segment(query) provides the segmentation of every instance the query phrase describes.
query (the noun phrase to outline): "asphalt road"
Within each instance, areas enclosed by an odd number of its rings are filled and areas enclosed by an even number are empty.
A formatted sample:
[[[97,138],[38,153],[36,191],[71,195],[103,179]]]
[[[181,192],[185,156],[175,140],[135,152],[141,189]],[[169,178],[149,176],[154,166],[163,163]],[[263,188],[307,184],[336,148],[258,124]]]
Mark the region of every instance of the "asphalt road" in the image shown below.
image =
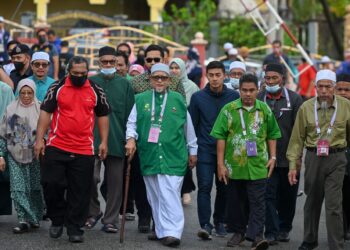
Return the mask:
[[[147,235],[138,233],[136,221],[126,223],[126,232],[124,244],[119,244],[119,234],[108,234],[101,231],[101,224],[99,223],[91,230],[86,230],[85,237],[85,242],[80,244],[72,244],[68,242],[68,238],[65,233],[58,239],[51,239],[48,235],[49,222],[42,222],[41,228],[22,235],[13,235],[12,228],[17,222],[15,214],[11,216],[0,216],[0,250],[45,249],[70,249],[74,250],[83,249],[85,250],[90,249],[170,249],[162,246],[159,242],[151,242],[147,240]],[[186,218],[184,231],[180,248],[185,249],[233,249],[226,247],[226,242],[231,235],[224,238],[213,237],[212,241],[203,241],[198,239],[196,234],[199,228],[197,215],[196,196],[196,191],[192,195],[192,204],[184,208]],[[291,236],[291,241],[288,243],[280,243],[276,246],[273,246],[268,249],[279,250],[297,249],[302,240],[303,226],[303,215],[302,208],[304,203],[305,195],[298,198],[296,216],[294,222],[294,227]],[[324,214],[321,216],[319,236],[319,245],[318,249],[328,249]],[[252,243],[244,242],[241,247],[234,248],[240,250],[242,249],[249,250]],[[350,243],[346,242],[346,249],[350,249]],[[302,181],[300,187],[301,191],[303,186]],[[214,189],[212,195],[216,195]]]

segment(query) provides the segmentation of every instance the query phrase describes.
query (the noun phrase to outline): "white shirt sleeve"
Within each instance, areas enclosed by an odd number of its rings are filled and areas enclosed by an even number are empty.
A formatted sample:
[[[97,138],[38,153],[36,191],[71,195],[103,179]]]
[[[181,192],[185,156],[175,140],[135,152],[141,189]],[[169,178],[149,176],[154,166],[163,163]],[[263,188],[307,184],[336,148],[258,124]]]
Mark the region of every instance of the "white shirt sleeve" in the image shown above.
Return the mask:
[[[127,125],[126,136],[126,140],[131,139],[129,138],[133,138],[136,140],[138,139],[138,135],[136,130],[137,128],[137,111],[135,103],[132,109],[128,118]]]
[[[192,121],[191,117],[188,111],[187,112],[187,120],[185,126],[185,132],[187,144],[190,156],[191,155],[197,155],[198,147],[197,143],[197,139]]]

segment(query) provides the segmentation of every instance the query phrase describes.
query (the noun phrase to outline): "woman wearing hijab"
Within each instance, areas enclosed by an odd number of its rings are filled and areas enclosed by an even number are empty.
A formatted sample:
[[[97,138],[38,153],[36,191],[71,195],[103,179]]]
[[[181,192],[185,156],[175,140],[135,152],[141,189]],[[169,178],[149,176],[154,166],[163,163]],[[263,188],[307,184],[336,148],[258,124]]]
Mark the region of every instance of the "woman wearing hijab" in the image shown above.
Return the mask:
[[[36,87],[34,82],[29,79],[24,79],[19,82],[18,88],[19,90],[19,97],[14,101],[10,103],[5,112],[0,127],[0,154],[3,158],[0,158],[0,170],[3,171],[8,168],[10,176],[11,197],[14,203],[17,212],[19,224],[13,228],[13,233],[21,233],[28,232],[30,228],[39,228],[39,222],[43,215],[43,199],[40,181],[40,167],[39,163],[34,157],[34,145],[36,133],[36,127],[40,111],[40,103],[35,96]]]
[[[10,191],[9,174],[8,170],[3,171],[2,173],[0,169],[0,215],[8,215],[12,214],[12,203],[10,195]],[[14,100],[14,96],[12,88],[8,85],[3,82],[0,81],[0,121],[8,105]],[[0,158],[1,160],[1,155]]]
[[[171,60],[169,64],[170,68],[170,73],[178,78],[183,85],[185,90],[187,107],[189,106],[192,95],[199,90],[198,86],[192,81],[188,78],[186,70],[186,66],[183,60],[179,58],[175,58]],[[190,193],[195,190],[195,185],[192,178],[192,171],[193,170],[189,169],[184,178],[184,181],[181,192],[182,196],[182,201],[184,205],[189,205],[191,201],[191,198]]]

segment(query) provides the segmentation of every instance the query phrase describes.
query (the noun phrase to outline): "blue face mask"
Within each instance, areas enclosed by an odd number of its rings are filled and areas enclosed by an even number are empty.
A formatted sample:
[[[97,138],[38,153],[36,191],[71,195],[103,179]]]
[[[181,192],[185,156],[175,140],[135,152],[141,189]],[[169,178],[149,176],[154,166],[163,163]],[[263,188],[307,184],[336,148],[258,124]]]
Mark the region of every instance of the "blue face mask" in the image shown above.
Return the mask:
[[[270,86],[266,85],[266,91],[273,94],[278,92],[279,91],[281,87],[278,85]]]
[[[101,68],[100,72],[105,75],[111,75],[115,73],[116,71],[117,70],[113,67],[111,68]]]
[[[231,85],[234,89],[238,89],[239,87],[239,79],[237,78],[230,78],[230,83]]]

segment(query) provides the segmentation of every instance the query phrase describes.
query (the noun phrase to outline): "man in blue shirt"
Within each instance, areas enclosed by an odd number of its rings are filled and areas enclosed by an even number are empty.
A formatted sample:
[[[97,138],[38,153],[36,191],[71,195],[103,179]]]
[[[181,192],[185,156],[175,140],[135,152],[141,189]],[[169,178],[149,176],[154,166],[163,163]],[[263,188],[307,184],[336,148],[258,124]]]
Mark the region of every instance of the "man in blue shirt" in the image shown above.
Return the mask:
[[[32,57],[31,62],[31,66],[33,73],[34,74],[28,78],[32,80],[35,82],[37,91],[36,90],[36,95],[37,99],[41,102],[43,101],[46,95],[48,89],[55,81],[54,79],[48,76],[49,67],[50,63],[49,54],[45,52],[35,52]],[[16,93],[17,97],[18,93]]]
[[[196,167],[198,186],[198,193],[197,202],[199,222],[201,227],[198,233],[198,237],[205,240],[211,239],[212,230],[214,227],[210,222],[212,209],[211,208],[211,193],[214,177],[216,174],[217,166],[216,139],[210,135],[211,130],[218,115],[223,106],[239,98],[238,92],[227,88],[224,84],[225,74],[225,68],[223,63],[218,61],[213,61],[206,67],[206,72],[209,82],[204,89],[193,94],[189,108],[190,113],[198,140],[198,162]],[[215,208],[213,215],[216,234],[218,236],[223,237],[227,234],[224,226],[225,222],[227,193],[225,184],[221,182],[215,176],[216,188]]]

